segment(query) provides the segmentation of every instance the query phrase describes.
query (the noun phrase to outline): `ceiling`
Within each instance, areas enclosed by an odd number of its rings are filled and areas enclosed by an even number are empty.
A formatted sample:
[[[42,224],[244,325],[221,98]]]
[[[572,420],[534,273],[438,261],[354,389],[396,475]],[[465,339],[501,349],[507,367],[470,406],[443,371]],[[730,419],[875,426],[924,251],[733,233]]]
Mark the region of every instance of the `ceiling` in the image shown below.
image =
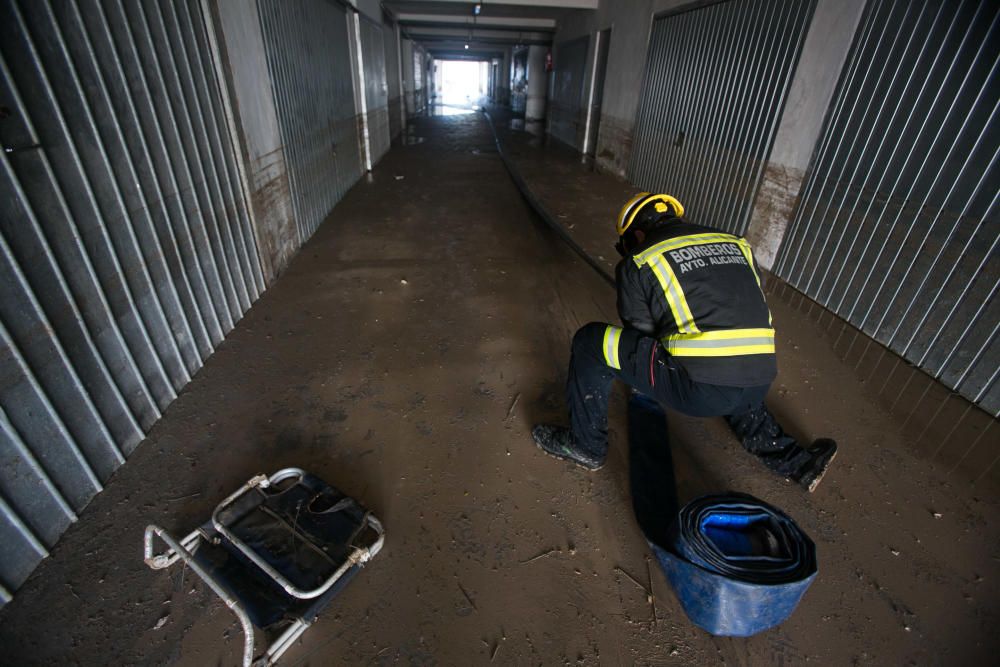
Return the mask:
[[[597,9],[598,0],[505,0],[499,2],[464,0],[383,0],[382,5],[399,23],[405,36],[420,44],[434,57],[442,59],[469,59],[478,60],[500,57],[510,47],[534,44],[550,45],[558,21],[568,12],[580,9]],[[479,15],[474,14],[477,4],[480,8]]]

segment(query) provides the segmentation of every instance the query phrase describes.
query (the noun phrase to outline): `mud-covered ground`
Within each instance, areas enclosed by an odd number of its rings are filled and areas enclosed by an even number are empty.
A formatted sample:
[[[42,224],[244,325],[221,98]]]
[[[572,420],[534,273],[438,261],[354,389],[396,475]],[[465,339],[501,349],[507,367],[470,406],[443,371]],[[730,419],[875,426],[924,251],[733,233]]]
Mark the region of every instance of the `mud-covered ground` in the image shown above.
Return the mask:
[[[730,488],[755,494],[787,510],[817,542],[821,574],[787,623],[750,639],[713,638],[688,624],[634,522],[629,501],[623,398],[614,400],[610,465],[590,474],[540,454],[530,442],[529,429],[536,421],[560,419],[569,340],[579,324],[615,318],[613,290],[537,220],[507,176],[485,121],[476,115],[420,119],[410,127],[410,141],[392,149],[369,180],[358,184],[215,354],[0,616],[1,662],[14,665],[236,664],[241,647],[240,631],[230,612],[183,568],[153,572],[141,563],[141,530],[150,521],[182,534],[204,519],[218,500],[252,475],[292,465],[307,468],[367,504],[386,524],[387,545],[283,659],[285,665],[378,664],[680,664],[989,664],[998,648],[1000,535],[995,497],[958,482],[910,454],[898,430],[838,359],[812,323],[778,297],[772,303],[779,338],[781,371],[769,401],[788,429],[804,438],[831,435],[842,443],[837,461],[818,491],[810,496],[764,470],[741,451],[721,420],[694,420],[670,414],[671,445],[682,497]],[[539,190],[560,191],[544,178],[575,178],[565,170],[534,174]],[[579,232],[592,243],[605,231],[590,226]]]

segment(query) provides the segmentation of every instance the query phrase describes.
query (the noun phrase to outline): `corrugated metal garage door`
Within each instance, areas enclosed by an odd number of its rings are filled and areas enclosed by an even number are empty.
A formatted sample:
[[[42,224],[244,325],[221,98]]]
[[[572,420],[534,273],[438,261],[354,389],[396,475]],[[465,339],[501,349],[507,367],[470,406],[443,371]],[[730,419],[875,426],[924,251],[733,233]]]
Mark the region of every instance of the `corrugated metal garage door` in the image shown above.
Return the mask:
[[[962,2],[936,0],[916,2],[871,2],[845,68],[796,213],[781,250],[775,271],[792,285],[993,414],[1000,414],[1000,343],[996,337],[1000,326],[1000,222],[997,211],[1000,139],[997,115],[1000,86],[1000,6],[994,1],[967,0]]]
[[[388,150],[391,142],[388,109],[388,92],[382,26],[362,16],[360,20],[361,46],[362,50],[369,137],[371,150],[371,159],[373,166]]]
[[[303,242],[311,236],[337,203],[364,172],[360,146],[352,77],[348,24],[344,8],[330,0],[259,0],[258,5],[288,169],[290,190],[300,235]]]
[[[815,5],[815,0],[736,0],[655,19],[628,172],[629,179],[644,190],[671,193],[683,203],[691,220],[737,234],[744,233],[790,82]]]
[[[40,0],[0,1],[0,167],[0,199],[5,203],[0,226],[0,600],[5,601],[130,452],[263,289],[263,279],[209,46],[199,2],[61,2],[57,10]]]
[[[584,117],[583,89],[589,37],[584,37],[557,45],[554,49],[553,62],[554,68],[548,112],[549,122],[549,133],[564,142],[578,149],[582,148]]]

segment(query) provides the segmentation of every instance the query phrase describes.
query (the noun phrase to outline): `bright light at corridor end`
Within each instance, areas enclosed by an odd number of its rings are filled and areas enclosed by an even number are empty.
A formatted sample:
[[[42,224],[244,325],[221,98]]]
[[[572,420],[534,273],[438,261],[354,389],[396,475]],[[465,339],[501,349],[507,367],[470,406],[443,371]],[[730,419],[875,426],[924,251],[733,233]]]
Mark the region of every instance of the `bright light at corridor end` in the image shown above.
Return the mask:
[[[442,100],[444,104],[467,106],[476,104],[485,93],[485,83],[481,63],[472,61],[440,61],[440,81]]]

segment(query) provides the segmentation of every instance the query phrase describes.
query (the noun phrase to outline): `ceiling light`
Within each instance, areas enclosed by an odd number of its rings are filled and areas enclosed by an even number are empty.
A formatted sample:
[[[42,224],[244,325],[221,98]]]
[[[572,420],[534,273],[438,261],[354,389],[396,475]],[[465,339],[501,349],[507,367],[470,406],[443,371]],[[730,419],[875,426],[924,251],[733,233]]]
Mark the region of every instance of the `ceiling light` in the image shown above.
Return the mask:
[[[466,44],[464,45],[464,49],[468,50],[470,45]]]
[[[474,15],[479,15],[481,11],[481,4],[476,4],[474,7]]]

